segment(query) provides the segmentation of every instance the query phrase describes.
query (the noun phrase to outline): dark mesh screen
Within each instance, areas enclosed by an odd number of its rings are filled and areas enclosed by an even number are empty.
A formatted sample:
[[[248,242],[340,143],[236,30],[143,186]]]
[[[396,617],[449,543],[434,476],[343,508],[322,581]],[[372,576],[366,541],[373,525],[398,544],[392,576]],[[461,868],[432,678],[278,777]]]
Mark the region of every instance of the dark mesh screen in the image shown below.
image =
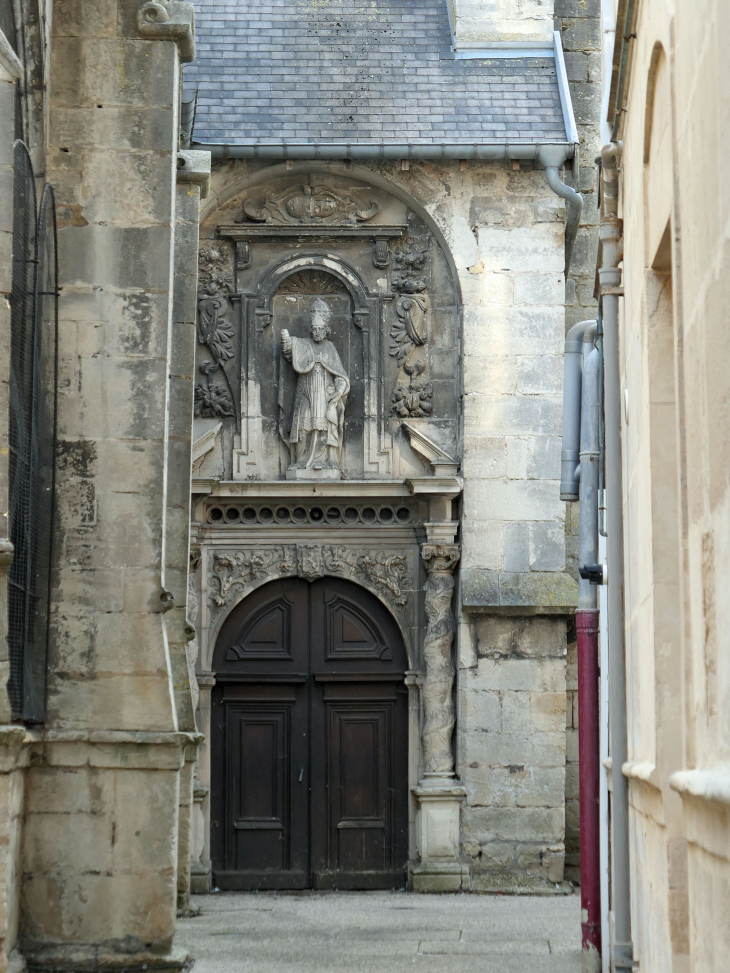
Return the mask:
[[[52,528],[56,398],[57,278],[55,211],[51,186],[45,187],[38,221],[33,173],[27,150],[21,141],[14,146],[14,197],[11,310],[10,432],[10,537],[15,549],[8,577],[10,679],[8,689],[14,717],[35,723],[44,717],[50,551]]]

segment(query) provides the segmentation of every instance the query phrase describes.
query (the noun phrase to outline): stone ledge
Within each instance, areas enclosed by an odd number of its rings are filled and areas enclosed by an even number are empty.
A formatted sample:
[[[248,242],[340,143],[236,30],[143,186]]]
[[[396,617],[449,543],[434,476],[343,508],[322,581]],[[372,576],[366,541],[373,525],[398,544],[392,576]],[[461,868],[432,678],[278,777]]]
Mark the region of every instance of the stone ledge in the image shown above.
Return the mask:
[[[211,161],[210,152],[197,150],[178,150],[176,177],[178,184],[190,184],[200,186],[201,198],[206,198],[210,191],[211,177]]]
[[[140,731],[120,731],[100,730],[96,731],[50,730],[33,740],[33,752],[41,754],[46,766],[107,768],[112,769],[143,769],[176,770],[181,768],[186,760],[190,760],[189,748],[196,747],[205,738],[199,733]]]
[[[410,876],[411,882],[411,887],[414,892],[455,892],[468,889],[470,884],[469,870],[468,865],[458,862],[441,862],[429,861],[412,867]]]
[[[704,770],[698,769],[678,771],[672,774],[669,781],[671,788],[681,794],[683,798],[690,797],[709,802],[713,802],[730,805],[730,767],[722,765],[712,770]]]
[[[41,943],[27,940],[22,943],[22,952],[25,958],[28,971],[57,971],[61,973],[101,973],[106,970],[121,973],[139,973],[156,970],[179,971],[188,969],[192,961],[189,953],[183,950],[172,949],[166,952],[145,949],[143,944],[139,942],[140,949],[136,949],[137,942],[130,937],[126,940],[102,945]]]
[[[565,572],[536,572],[510,573],[477,567],[462,567],[461,576],[462,606],[466,611],[485,612],[496,614],[573,614],[577,605],[578,584]]]
[[[545,879],[523,873],[518,873],[506,871],[495,871],[474,874],[471,879],[470,890],[473,892],[521,895],[539,895],[546,896],[569,895],[573,893],[572,883],[565,881],[554,883],[548,883]]]
[[[0,726],[0,773],[11,773],[17,769],[28,766],[30,758],[30,746],[38,741],[39,735],[23,726],[15,724]]]

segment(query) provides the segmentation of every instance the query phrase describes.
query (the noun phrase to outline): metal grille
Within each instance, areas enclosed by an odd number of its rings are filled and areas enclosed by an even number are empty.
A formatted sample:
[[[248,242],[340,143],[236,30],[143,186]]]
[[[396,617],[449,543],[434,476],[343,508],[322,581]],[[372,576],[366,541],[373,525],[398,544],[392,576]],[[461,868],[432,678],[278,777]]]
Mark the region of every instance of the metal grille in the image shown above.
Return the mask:
[[[43,720],[45,713],[45,686],[48,631],[49,576],[53,513],[56,394],[57,326],[57,271],[55,209],[52,188],[46,185],[37,222],[34,178],[28,151],[21,141],[14,146],[13,272],[11,298],[10,441],[10,537],[15,549],[8,577],[8,605],[10,672],[8,690],[14,717],[31,723]]]

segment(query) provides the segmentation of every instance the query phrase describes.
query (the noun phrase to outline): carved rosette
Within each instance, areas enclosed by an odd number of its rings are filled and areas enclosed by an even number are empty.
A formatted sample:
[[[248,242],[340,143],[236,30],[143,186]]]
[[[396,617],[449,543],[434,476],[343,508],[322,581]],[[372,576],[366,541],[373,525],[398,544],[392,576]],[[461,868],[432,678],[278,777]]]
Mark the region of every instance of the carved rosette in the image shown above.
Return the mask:
[[[406,613],[410,610],[414,585],[412,565],[407,555],[380,550],[348,550],[345,546],[308,544],[275,545],[231,552],[213,551],[209,583],[211,603],[214,613],[229,606],[235,593],[245,594],[257,584],[280,577],[295,576],[311,581],[327,575],[343,577],[358,582],[384,599],[396,613]]]
[[[454,571],[460,556],[459,546],[451,544],[425,544],[422,548],[422,556],[428,575],[425,590],[425,610],[428,622],[423,651],[426,675],[423,693],[424,712],[423,747],[426,774],[452,775],[454,770],[451,740],[455,723],[455,713],[453,697],[454,668],[452,654],[456,622],[451,608],[454,588]]]

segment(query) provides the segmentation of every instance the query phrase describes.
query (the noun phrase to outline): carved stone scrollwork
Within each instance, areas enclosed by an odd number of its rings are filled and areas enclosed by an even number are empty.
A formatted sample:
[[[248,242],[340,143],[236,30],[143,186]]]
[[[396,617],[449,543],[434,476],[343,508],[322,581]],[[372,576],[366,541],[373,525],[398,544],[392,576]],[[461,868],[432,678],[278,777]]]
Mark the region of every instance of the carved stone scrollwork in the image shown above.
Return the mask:
[[[383,597],[398,612],[408,611],[413,588],[412,567],[407,556],[380,550],[348,550],[345,546],[311,544],[278,545],[234,552],[214,552],[210,582],[210,599],[215,608],[222,608],[229,603],[235,590],[245,593],[248,586],[278,577],[295,576],[311,581],[327,575],[341,576],[360,582]]]
[[[425,417],[430,416],[433,410],[433,388],[431,383],[421,377],[421,373],[425,370],[425,364],[418,358],[413,364],[404,363],[403,370],[409,378],[408,386],[402,382],[397,383],[392,396],[392,410],[395,415],[401,418]]]
[[[426,274],[428,258],[428,252],[426,247],[419,247],[414,241],[409,241],[405,246],[396,248],[393,254],[393,262],[392,286],[396,292],[404,294],[413,294],[425,292],[427,288]]]
[[[460,556],[459,546],[451,544],[425,544],[422,548],[422,556],[428,575],[425,591],[425,610],[428,622],[423,651],[426,673],[423,695],[424,711],[423,749],[426,774],[453,775],[454,763],[451,742],[455,721],[454,703],[452,695],[454,676],[452,649],[455,632],[455,621],[451,606],[454,588],[454,570]]]
[[[378,268],[386,268],[390,263],[390,254],[387,239],[379,239],[375,238],[373,249],[373,265]]]
[[[194,413],[196,417],[209,418],[226,418],[235,417],[235,400],[230,379],[225,368],[227,362],[235,357],[233,323],[229,320],[230,304],[228,298],[233,288],[232,256],[229,249],[223,246],[213,246],[199,250],[199,286],[197,335],[199,343],[206,346],[211,355],[211,359],[202,363],[198,369],[208,381],[195,383],[194,392]],[[212,382],[210,376],[219,370],[224,382]]]
[[[379,204],[370,199],[359,198],[363,190],[355,186],[350,191],[338,190],[311,180],[309,184],[287,188],[281,192],[267,193],[262,200],[251,196],[244,200],[241,218],[236,222],[243,222],[247,219],[261,223],[277,225],[288,224],[358,223],[370,220],[379,212]]]
[[[402,419],[430,416],[433,410],[433,387],[427,377],[428,359],[426,345],[428,340],[429,326],[430,300],[426,293],[428,274],[428,252],[412,240],[393,252],[392,288],[401,295],[394,305],[396,319],[393,323],[390,332],[389,354],[396,359],[399,371],[391,399],[391,410],[394,415]]]
[[[152,40],[172,40],[177,44],[181,62],[189,62],[195,59],[194,19],[194,3],[178,0],[149,0],[140,7],[137,16],[137,29],[142,37]]]
[[[401,297],[395,305],[396,319],[391,329],[389,352],[391,356],[396,358],[399,368],[416,347],[425,345],[427,338],[427,332],[428,298],[424,295]]]
[[[236,253],[236,267],[238,271],[248,269],[252,264],[252,256],[250,243],[242,241],[238,241],[235,245]]]

